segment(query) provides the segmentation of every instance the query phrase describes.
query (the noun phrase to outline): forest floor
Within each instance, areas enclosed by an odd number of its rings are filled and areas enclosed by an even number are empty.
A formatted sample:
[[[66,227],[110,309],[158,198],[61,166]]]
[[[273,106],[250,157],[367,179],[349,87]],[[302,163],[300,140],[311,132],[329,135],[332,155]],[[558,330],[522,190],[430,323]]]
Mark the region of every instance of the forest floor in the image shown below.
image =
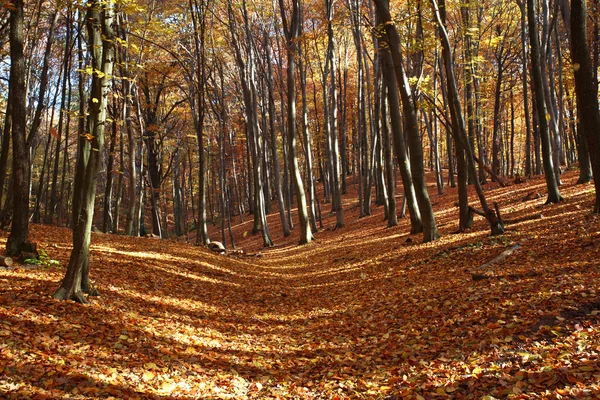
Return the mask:
[[[402,219],[397,227],[386,229],[382,207],[373,207],[373,215],[359,219],[354,188],[344,201],[346,226],[334,232],[335,217],[328,214],[330,205],[323,204],[324,225],[310,245],[296,247],[298,228],[290,238],[281,237],[276,212],[268,216],[276,247],[263,250],[261,236],[249,234],[253,223],[249,215],[234,227],[237,245],[245,254],[220,255],[180,241],[93,234],[91,275],[102,295],[87,306],[50,298],[64,274],[71,246],[71,233],[69,229],[38,225],[31,226],[31,238],[60,264],[31,269],[0,270],[0,399],[110,398],[123,399],[271,398],[328,399],[357,398],[381,399],[488,398],[600,398],[600,217],[591,213],[594,195],[593,185],[575,185],[577,172],[563,174],[563,203],[545,206],[545,184],[542,177],[503,189],[488,183],[485,192],[489,200],[498,202],[506,220],[513,220],[502,237],[490,237],[487,223],[477,216],[472,232],[457,234],[456,190],[449,189],[440,197],[431,185],[431,197],[442,238],[431,244],[421,244],[421,235],[408,235],[409,219]],[[502,261],[486,268],[480,267],[517,243],[520,247]],[[4,246],[7,233],[0,234],[0,246]],[[214,227],[213,238],[221,238]]]

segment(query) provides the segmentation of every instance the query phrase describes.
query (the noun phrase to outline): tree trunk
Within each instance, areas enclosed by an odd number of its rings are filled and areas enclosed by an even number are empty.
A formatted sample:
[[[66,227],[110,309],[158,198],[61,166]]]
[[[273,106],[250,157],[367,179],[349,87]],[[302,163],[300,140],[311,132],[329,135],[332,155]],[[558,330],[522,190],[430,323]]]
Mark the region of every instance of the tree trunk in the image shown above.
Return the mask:
[[[210,243],[207,224],[207,169],[204,132],[204,119],[206,72],[204,51],[205,27],[205,9],[203,0],[200,4],[197,0],[189,0],[189,5],[192,16],[194,28],[194,45],[196,80],[196,96],[195,103],[192,107],[194,115],[194,123],[198,143],[199,161],[199,187],[198,194],[199,198],[198,207],[198,220],[196,244],[207,245]]]
[[[88,28],[89,46],[92,56],[92,67],[103,74],[93,74],[92,77],[88,124],[90,137],[84,148],[84,162],[78,165],[78,168],[84,169],[84,173],[78,175],[79,179],[75,183],[75,191],[81,194],[81,203],[79,209],[74,209],[77,215],[73,229],[73,248],[66,274],[58,290],[52,296],[62,300],[71,299],[83,303],[88,302],[82,293],[97,294],[96,290],[92,288],[89,278],[91,228],[93,220],[94,208],[97,180],[104,144],[104,133],[106,120],[108,97],[110,91],[114,60],[114,33],[113,29],[114,9],[114,1],[100,3],[95,0],[90,0],[86,18]]]
[[[273,70],[271,60],[271,45],[268,39],[267,31],[265,30],[263,34],[265,50],[266,51],[267,77],[267,87],[269,118],[269,125],[271,137],[271,160],[273,164],[273,170],[275,189],[283,234],[286,237],[290,236],[291,232],[287,223],[283,191],[282,189],[279,159],[277,148],[277,139],[275,125],[275,120],[276,116],[273,86]]]
[[[457,144],[459,141],[467,160],[467,166],[470,172],[474,177],[477,174],[474,154],[469,142],[463,118],[462,109],[455,76],[451,48],[444,21],[441,11],[445,11],[445,1],[440,2],[441,8],[438,8],[436,0],[431,0],[434,15],[438,28],[438,32],[442,45],[442,56],[444,60],[448,90],[449,103],[452,121],[453,133]],[[501,218],[488,205],[479,180],[475,179],[474,184],[485,217],[489,223],[492,235],[498,235],[504,233],[504,228]]]
[[[289,162],[291,169],[291,174],[296,193],[300,228],[300,245],[309,243],[313,239],[307,209],[306,198],[301,175],[299,170],[296,146],[296,126],[295,69],[298,43],[297,40],[300,28],[299,0],[292,0],[292,7],[291,20],[289,26],[286,16],[285,6],[283,0],[279,0],[280,10],[287,42],[287,131],[289,151]]]
[[[597,80],[595,82],[589,46],[587,40],[587,13],[585,0],[571,0],[571,18],[572,38],[571,49],[577,98],[580,114],[581,126],[587,140],[593,173],[596,196],[594,208],[594,213],[600,213],[600,135],[597,130],[600,125],[600,114],[597,93]]]
[[[543,163],[548,193],[548,197],[546,203],[557,203],[563,200],[559,192],[558,186],[554,172],[550,139],[550,134],[548,125],[546,105],[544,94],[544,78],[543,70],[545,61],[541,55],[538,33],[535,6],[534,0],[527,0],[527,10],[531,51],[532,65],[533,85],[538,118],[538,122],[542,147]]]
[[[23,52],[23,0],[15,0],[10,11],[10,80],[12,132],[13,153],[12,170],[12,182],[13,216],[11,231],[6,244],[5,256],[18,256],[28,240],[30,164],[28,154],[28,147],[26,141],[26,106],[25,67]]]
[[[382,54],[383,64],[383,74],[386,87],[387,99],[389,106],[390,118],[393,142],[403,184],[405,202],[408,206],[411,223],[411,234],[423,232],[423,225],[416,198],[412,175],[410,168],[410,164],[402,127],[402,118],[400,112],[400,106],[396,81],[393,69],[394,67],[391,54],[388,46],[384,46],[379,48]]]
[[[396,78],[396,82],[400,90],[405,121],[405,125],[408,132],[408,136],[410,152],[410,162],[417,201],[422,218],[423,226],[423,242],[429,242],[435,240],[439,237],[433,211],[427,190],[424,173],[422,149],[418,128],[416,107],[404,68],[400,44],[400,39],[390,15],[388,0],[375,0],[377,11],[384,24],[385,30],[385,38],[390,46]]]

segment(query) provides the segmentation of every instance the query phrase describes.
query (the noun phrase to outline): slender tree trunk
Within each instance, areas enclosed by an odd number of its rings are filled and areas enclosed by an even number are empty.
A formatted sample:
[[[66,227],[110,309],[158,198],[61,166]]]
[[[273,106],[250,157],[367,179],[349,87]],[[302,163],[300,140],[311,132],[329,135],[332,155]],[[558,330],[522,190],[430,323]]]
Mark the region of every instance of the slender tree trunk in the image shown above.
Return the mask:
[[[117,115],[118,105],[116,99],[114,99],[112,108],[113,112],[112,119],[112,134],[110,138],[110,145],[107,165],[106,170],[106,181],[103,205],[103,222],[102,231],[108,233],[111,231],[113,224],[112,199],[113,195],[113,184],[114,168],[115,150],[118,130],[117,123]]]
[[[311,135],[309,130],[308,115],[308,104],[306,86],[306,64],[302,57],[303,49],[303,44],[298,45],[298,52],[300,83],[302,103],[302,129],[305,153],[307,183],[309,219],[310,219],[311,230],[315,232],[317,231],[316,217],[317,217],[315,204],[316,198],[316,188],[313,170],[313,159],[311,141]],[[302,8],[301,10],[301,21],[302,19]]]
[[[328,42],[323,73],[324,119],[325,133],[327,145],[332,187],[332,209],[336,214],[336,222],[335,229],[342,228],[344,224],[340,179],[339,150],[337,135],[337,117],[338,111],[337,107],[336,60],[334,52],[335,50],[335,43],[333,27],[333,20],[334,14],[333,1],[325,0],[325,4],[327,20],[327,24]],[[330,79],[331,85],[327,84]]]
[[[440,1],[441,8],[438,8],[436,0],[431,0],[433,11],[442,45],[442,56],[444,60],[448,90],[449,102],[454,136],[457,144],[459,141],[467,160],[467,166],[474,177],[477,174],[473,152],[469,142],[463,118],[462,109],[454,72],[454,68],[451,48],[444,21],[445,17],[441,12],[445,12],[445,1]],[[504,233],[503,223],[499,216],[489,207],[479,181],[475,178],[474,186],[480,201],[483,212],[490,226],[492,236]]]
[[[544,77],[543,70],[545,62],[541,55],[538,34],[535,6],[534,0],[526,0],[530,41],[532,64],[533,85],[538,118],[538,122],[542,147],[544,171],[545,175],[548,193],[548,197],[546,203],[557,203],[563,200],[559,192],[558,185],[554,171],[550,138],[550,133],[548,125],[548,120],[544,117],[547,115],[545,98],[544,97]]]
[[[6,243],[6,256],[18,256],[28,241],[30,167],[26,137],[26,99],[25,76],[25,65],[23,51],[23,0],[14,0],[13,6],[10,10],[10,32],[9,36],[10,46],[10,80],[12,132],[13,153],[12,174],[13,217],[11,231]]]
[[[267,74],[267,87],[269,118],[269,128],[271,136],[271,158],[273,165],[273,170],[275,189],[279,211],[281,224],[284,237],[290,236],[291,232],[288,225],[286,217],[284,198],[281,182],[281,177],[278,152],[277,149],[277,140],[275,124],[275,119],[276,115],[273,85],[273,71],[271,59],[271,45],[266,29],[263,33],[263,37],[266,54]]]
[[[280,10],[287,42],[287,123],[287,129],[289,152],[289,163],[291,167],[291,174],[296,193],[300,228],[300,245],[309,243],[313,239],[308,216],[306,198],[298,164],[296,145],[296,125],[295,70],[297,51],[297,40],[300,28],[299,0],[292,0],[292,8],[291,19],[288,24],[285,8],[283,0],[279,0]]]
[[[388,227],[392,227],[398,225],[395,195],[395,185],[394,168],[392,152],[392,144],[390,132],[390,124],[388,114],[387,88],[385,82],[382,83],[382,104],[381,109],[382,133],[385,168],[385,183],[387,187],[388,199],[388,205],[389,209],[388,214]],[[382,69],[386,69],[384,64]]]
[[[114,1],[99,3],[95,0],[90,0],[86,18],[88,30],[89,46],[92,56],[92,68],[103,73],[101,78],[99,73],[92,76],[88,124],[91,139],[82,150],[86,153],[83,157],[84,162],[77,166],[86,172],[78,175],[79,179],[75,183],[75,190],[81,193],[82,201],[79,208],[74,210],[77,214],[73,231],[73,248],[66,273],[58,290],[54,293],[53,297],[63,300],[70,299],[83,303],[88,302],[82,293],[97,294],[96,290],[92,288],[89,278],[91,228],[93,220],[94,207],[98,173],[104,145],[104,135],[108,97],[110,91],[114,60],[114,33],[113,29],[114,9]]]
[[[530,177],[533,173],[531,147],[532,149],[532,132],[528,90],[528,64],[527,45],[526,10],[525,5],[523,1],[519,1],[518,3],[521,11],[521,36],[522,46],[521,50],[522,64],[522,79],[523,101],[524,116],[526,133],[525,150],[525,176]]]
[[[196,95],[195,106],[192,107],[195,112],[194,122],[198,144],[199,160],[199,191],[197,235],[196,244],[207,245],[210,243],[207,222],[207,164],[206,159],[204,126],[205,90],[206,76],[204,38],[205,40],[205,6],[203,0],[199,4],[197,0],[189,0],[189,5],[192,16],[194,28],[194,50],[196,66]]]
[[[391,125],[394,148],[400,171],[403,184],[404,194],[404,202],[408,206],[411,223],[411,234],[423,232],[423,225],[416,198],[415,192],[408,154],[402,128],[402,118],[400,112],[400,105],[396,80],[393,69],[394,67],[391,54],[388,46],[384,46],[379,48],[382,54],[383,64],[383,74],[386,86],[387,100],[389,107]]]
[[[429,242],[435,240],[439,237],[433,211],[427,190],[424,173],[422,149],[418,128],[416,107],[404,68],[400,44],[400,39],[390,15],[388,0],[374,0],[380,17],[384,24],[386,41],[390,46],[396,78],[396,82],[400,90],[405,121],[405,125],[407,129],[410,152],[410,161],[411,169],[415,190],[416,198],[422,218],[423,226],[423,242]]]
[[[572,35],[571,52],[573,61],[576,91],[580,113],[581,127],[587,140],[593,173],[596,196],[594,208],[594,213],[600,213],[600,135],[598,131],[600,124],[600,116],[598,100],[598,89],[597,82],[594,78],[593,67],[590,55],[590,49],[587,40],[587,13],[585,0],[571,0],[571,19]]]

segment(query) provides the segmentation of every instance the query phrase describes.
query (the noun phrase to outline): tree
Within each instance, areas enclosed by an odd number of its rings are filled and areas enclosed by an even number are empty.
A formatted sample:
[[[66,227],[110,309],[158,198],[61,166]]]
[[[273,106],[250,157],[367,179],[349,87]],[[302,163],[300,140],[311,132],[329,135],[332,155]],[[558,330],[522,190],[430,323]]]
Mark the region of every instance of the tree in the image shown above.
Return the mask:
[[[552,153],[549,128],[548,124],[546,102],[544,96],[544,76],[543,71],[545,62],[541,55],[538,33],[535,5],[534,0],[527,0],[527,10],[531,55],[531,64],[533,80],[533,89],[537,111],[539,128],[541,139],[544,171],[548,194],[546,204],[553,203],[557,203],[563,200],[558,188],[558,184],[556,179],[552,157]]]
[[[307,207],[306,197],[298,163],[296,144],[296,125],[295,68],[298,49],[298,45],[297,41],[300,28],[300,5],[299,0],[292,0],[292,9],[289,21],[286,15],[285,5],[283,0],[279,0],[280,12],[287,44],[287,81],[287,129],[289,152],[289,163],[291,167],[291,174],[297,198],[300,229],[300,236],[299,245],[306,244],[312,241],[313,236],[311,230]]]
[[[75,216],[73,230],[73,248],[65,276],[53,297],[63,300],[71,299],[83,303],[88,302],[83,293],[93,295],[98,293],[92,286],[89,278],[91,229],[93,220],[95,199],[100,160],[104,147],[104,136],[107,113],[108,98],[111,86],[115,53],[115,36],[113,27],[115,2],[111,0],[105,1],[89,0],[86,18],[89,50],[91,54],[92,76],[90,99],[88,104],[89,116],[87,120],[87,132],[78,162],[75,181],[73,212]]]
[[[29,169],[30,165],[26,140],[26,103],[25,64],[23,50],[23,0],[15,0],[10,11],[10,54],[11,58],[10,77],[10,92],[13,153],[12,176],[13,215],[11,231],[6,244],[6,256],[17,256],[23,251],[32,251],[31,245],[28,241],[29,225],[29,188],[30,176]]]
[[[374,0],[382,23],[386,41],[390,47],[396,80],[401,96],[406,128],[407,129],[410,153],[410,163],[417,201],[423,224],[423,243],[435,241],[439,236],[425,181],[423,162],[422,149],[418,127],[416,107],[404,68],[399,36],[389,11],[389,0]]]
[[[594,209],[595,214],[600,212],[600,118],[597,82],[594,76],[589,45],[587,39],[587,9],[585,0],[571,0],[571,23],[572,33],[571,50],[579,115],[580,125],[587,141],[594,179],[596,198]]]

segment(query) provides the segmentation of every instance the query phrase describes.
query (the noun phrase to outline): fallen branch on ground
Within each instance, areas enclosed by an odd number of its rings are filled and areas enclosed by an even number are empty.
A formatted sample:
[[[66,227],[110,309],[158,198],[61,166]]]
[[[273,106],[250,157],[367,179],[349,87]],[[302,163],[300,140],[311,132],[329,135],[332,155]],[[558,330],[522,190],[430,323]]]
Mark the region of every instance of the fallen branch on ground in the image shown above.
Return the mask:
[[[523,241],[521,241],[510,248],[506,250],[496,257],[488,262],[481,265],[478,269],[481,269],[488,268],[493,265],[503,261],[521,247]]]

